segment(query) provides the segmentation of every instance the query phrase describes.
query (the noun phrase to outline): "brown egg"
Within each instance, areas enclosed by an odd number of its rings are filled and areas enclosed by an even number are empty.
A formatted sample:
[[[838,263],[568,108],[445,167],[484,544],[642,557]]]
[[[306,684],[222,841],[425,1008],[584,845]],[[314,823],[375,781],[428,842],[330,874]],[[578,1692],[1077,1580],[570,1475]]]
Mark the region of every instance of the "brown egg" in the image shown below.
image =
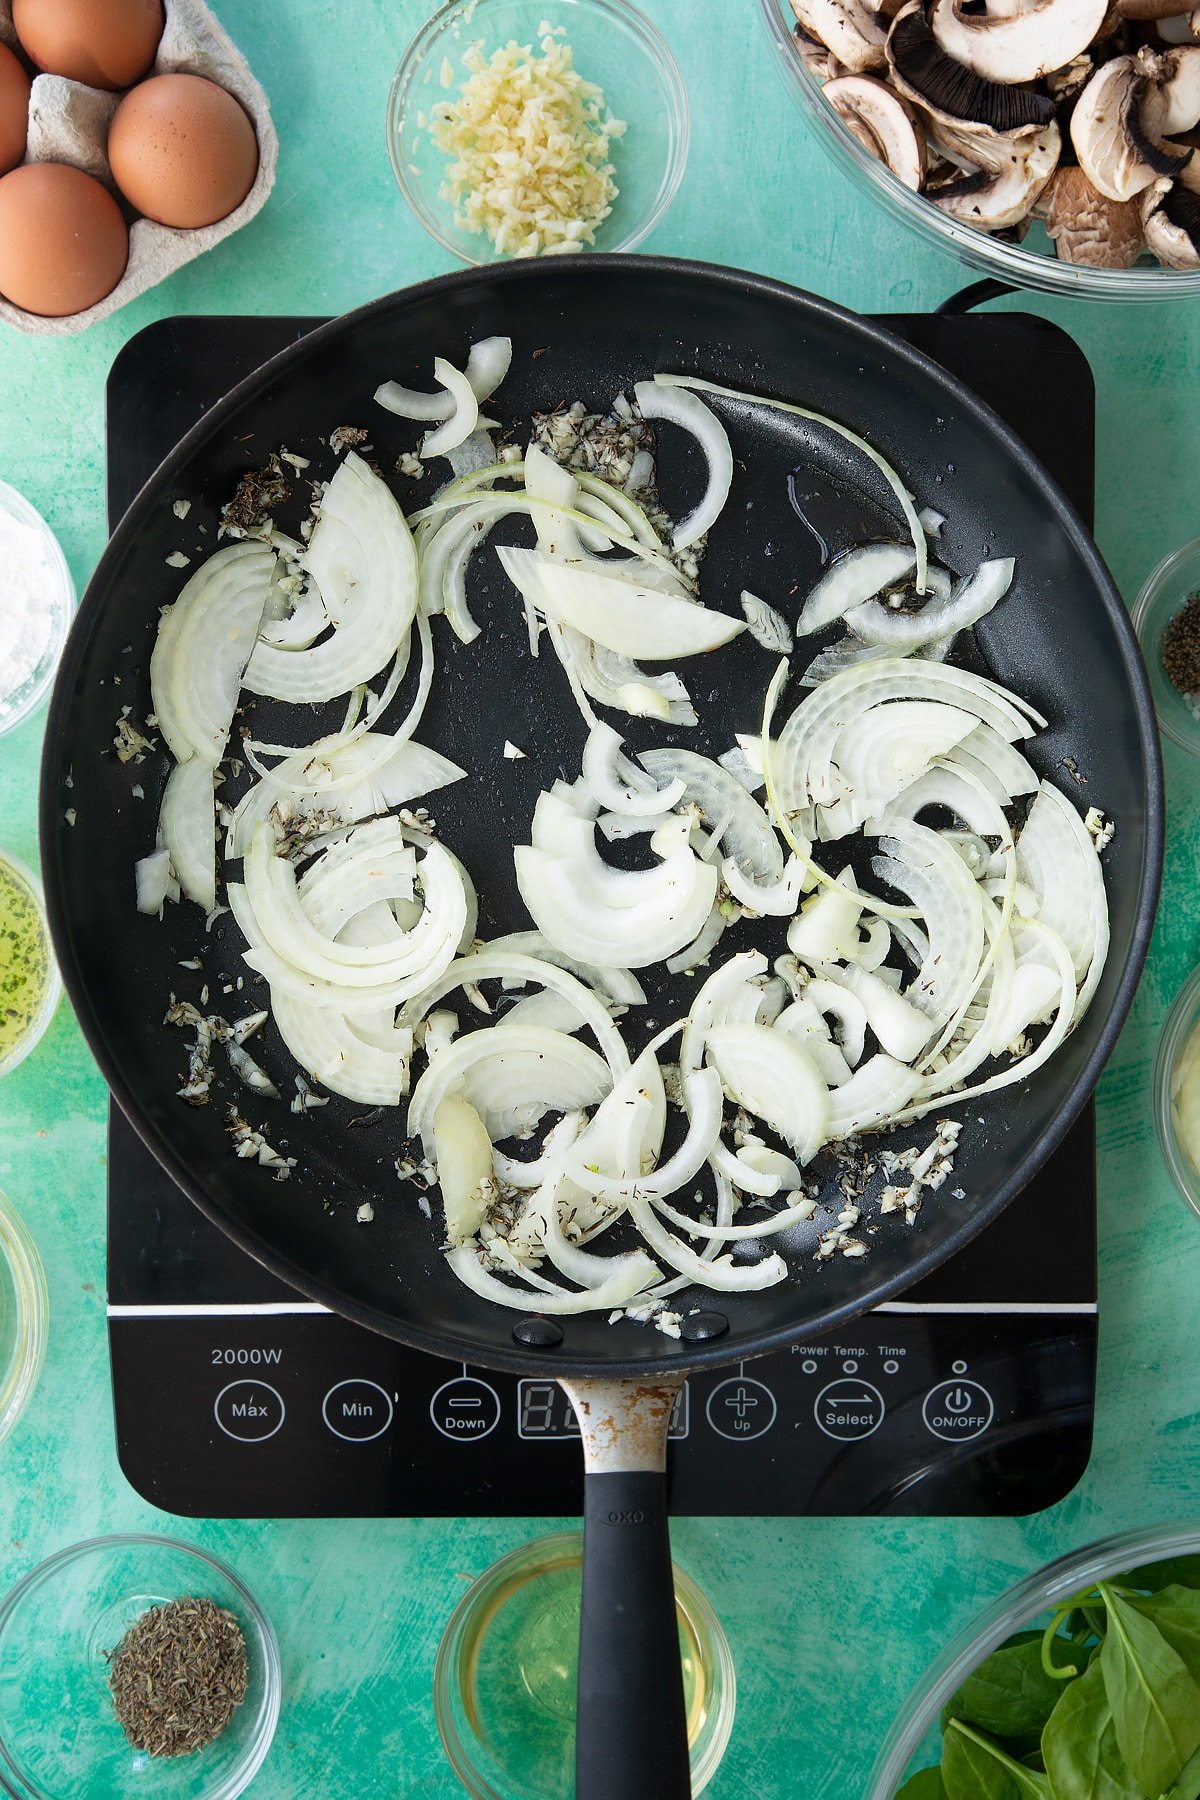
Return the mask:
[[[30,90],[30,81],[18,59],[6,46],[0,44],[0,175],[7,173],[21,162],[25,154]]]
[[[190,229],[212,224],[227,216],[244,200],[255,180],[259,154],[253,125],[239,102],[223,88],[205,78],[188,74],[166,74],[149,79],[133,89],[118,105],[109,130],[108,154],[114,180],[132,206],[147,217],[167,226]]]
[[[0,178],[0,294],[21,309],[53,318],[83,311],[108,296],[122,276],[128,257],[128,234],[124,218],[112,195],[93,177],[66,164],[32,162]]]
[[[39,69],[103,89],[118,90],[138,81],[152,65],[164,27],[163,0],[13,0],[13,23],[22,46]]]

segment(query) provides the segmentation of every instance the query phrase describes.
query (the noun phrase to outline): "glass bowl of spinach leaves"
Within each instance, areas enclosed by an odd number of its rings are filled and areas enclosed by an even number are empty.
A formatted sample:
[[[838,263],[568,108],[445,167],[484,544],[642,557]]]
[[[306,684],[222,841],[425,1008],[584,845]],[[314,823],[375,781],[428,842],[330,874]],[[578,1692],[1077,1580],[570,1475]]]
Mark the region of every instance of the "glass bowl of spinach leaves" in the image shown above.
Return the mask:
[[[1200,1800],[1200,1521],[1115,1536],[1060,1559],[1013,1587],[950,1643],[915,1691],[887,1737],[871,1779],[866,1800]]]

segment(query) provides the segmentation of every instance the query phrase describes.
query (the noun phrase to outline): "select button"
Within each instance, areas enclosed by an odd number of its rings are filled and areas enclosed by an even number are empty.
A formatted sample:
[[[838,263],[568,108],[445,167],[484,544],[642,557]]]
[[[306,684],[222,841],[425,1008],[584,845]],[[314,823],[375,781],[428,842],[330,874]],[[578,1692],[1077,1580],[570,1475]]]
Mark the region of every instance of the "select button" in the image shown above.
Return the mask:
[[[346,1441],[365,1442],[378,1438],[389,1428],[393,1417],[393,1405],[390,1396],[374,1382],[359,1378],[342,1381],[328,1391],[321,1406],[325,1424],[333,1434]]]
[[[247,1442],[261,1442],[273,1437],[283,1424],[286,1410],[281,1395],[271,1385],[249,1379],[242,1379],[229,1384],[220,1391],[214,1403],[214,1414],[219,1427],[229,1438]]]

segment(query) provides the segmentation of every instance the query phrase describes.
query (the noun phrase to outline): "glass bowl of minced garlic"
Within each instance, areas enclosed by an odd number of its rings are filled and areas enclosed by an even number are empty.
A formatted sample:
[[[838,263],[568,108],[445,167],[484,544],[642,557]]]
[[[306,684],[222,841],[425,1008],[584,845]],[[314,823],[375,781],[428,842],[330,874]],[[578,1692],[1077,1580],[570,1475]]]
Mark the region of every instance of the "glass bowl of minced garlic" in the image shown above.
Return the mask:
[[[685,85],[668,45],[651,22],[625,0],[451,0],[431,17],[407,49],[392,83],[387,112],[387,142],[395,177],[409,205],[433,238],[459,259],[474,264],[595,250],[630,251],[654,229],[673,200],[686,166],[690,128]]]

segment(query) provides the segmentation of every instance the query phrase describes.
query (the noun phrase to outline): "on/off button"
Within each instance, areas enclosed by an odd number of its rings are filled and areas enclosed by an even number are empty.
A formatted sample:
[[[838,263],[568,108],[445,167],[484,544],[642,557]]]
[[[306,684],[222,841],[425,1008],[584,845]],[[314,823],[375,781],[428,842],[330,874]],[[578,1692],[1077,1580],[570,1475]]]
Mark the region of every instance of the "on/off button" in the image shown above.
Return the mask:
[[[923,1405],[923,1417],[926,1427],[935,1437],[948,1442],[967,1442],[982,1435],[991,1426],[994,1416],[994,1404],[990,1393],[977,1382],[958,1379],[940,1384],[928,1392]]]

